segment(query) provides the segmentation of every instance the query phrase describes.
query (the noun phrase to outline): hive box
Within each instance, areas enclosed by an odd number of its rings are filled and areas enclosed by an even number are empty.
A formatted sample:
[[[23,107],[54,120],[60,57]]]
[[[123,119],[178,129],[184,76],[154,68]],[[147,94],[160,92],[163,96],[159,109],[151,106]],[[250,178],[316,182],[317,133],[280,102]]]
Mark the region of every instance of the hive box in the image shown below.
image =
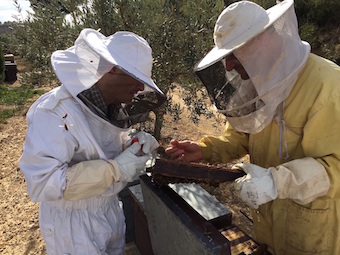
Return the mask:
[[[5,62],[5,81],[9,82],[13,82],[17,80],[17,66],[16,62],[6,61]]]
[[[153,254],[157,255],[198,254],[228,254],[238,255],[257,254],[270,254],[265,251],[260,252],[261,247],[253,240],[237,227],[232,224],[232,215],[231,211],[221,204],[212,196],[197,184],[172,184],[165,186],[160,186],[153,182],[152,177],[146,175],[140,176],[140,185],[134,187],[134,191],[130,192],[134,198],[136,207],[135,210],[136,244],[142,255]]]

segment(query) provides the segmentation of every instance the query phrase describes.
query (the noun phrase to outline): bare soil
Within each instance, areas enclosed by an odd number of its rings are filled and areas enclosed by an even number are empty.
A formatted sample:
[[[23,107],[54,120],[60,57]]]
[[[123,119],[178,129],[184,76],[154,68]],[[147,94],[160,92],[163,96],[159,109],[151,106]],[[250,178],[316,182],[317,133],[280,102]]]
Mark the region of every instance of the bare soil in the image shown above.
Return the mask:
[[[31,202],[27,192],[24,177],[18,166],[18,161],[21,155],[27,126],[25,118],[26,112],[33,101],[30,101],[20,114],[9,119],[7,124],[0,124],[0,153],[1,157],[0,182],[0,254],[35,254],[46,254],[44,242],[41,236],[38,221],[38,210],[39,204]],[[176,123],[168,116],[166,116],[162,130],[162,135],[164,138],[160,141],[163,146],[167,146],[171,139],[187,139],[198,141],[204,134],[218,135],[222,133],[224,126],[224,122],[223,118],[209,119],[202,118],[197,125],[193,123],[189,120],[189,113],[185,110],[182,119]],[[230,185],[222,185],[216,188],[206,185],[202,186],[212,194],[228,208],[233,212],[233,223],[242,229],[248,235],[252,236],[252,226],[251,221],[244,216],[241,211],[249,216],[249,209],[234,193],[230,188]],[[174,92],[173,99],[184,105],[178,95]]]

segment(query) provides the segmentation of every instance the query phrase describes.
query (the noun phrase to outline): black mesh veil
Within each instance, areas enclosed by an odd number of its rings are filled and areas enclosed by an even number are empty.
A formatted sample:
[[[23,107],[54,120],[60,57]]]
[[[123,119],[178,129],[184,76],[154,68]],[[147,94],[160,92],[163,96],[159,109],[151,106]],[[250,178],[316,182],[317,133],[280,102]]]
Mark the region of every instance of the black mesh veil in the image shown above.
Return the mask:
[[[88,93],[81,92],[78,96],[85,104],[89,109],[99,116],[107,120],[117,127],[124,128],[128,128],[132,125],[134,125],[145,121],[149,115],[152,110],[153,112],[163,104],[166,100],[166,96],[155,91],[145,90],[147,91],[142,91],[136,94],[132,100],[132,102],[128,104],[112,104],[107,107],[107,111],[104,109],[98,106],[98,100],[93,99],[96,98],[90,96],[94,94]]]
[[[132,124],[136,124],[145,120],[148,115],[151,111],[154,111],[162,105],[166,100],[166,96],[160,94],[155,91],[144,91],[146,92],[141,92],[136,95],[133,99],[131,103],[132,104],[126,104],[124,108],[128,114],[128,118],[131,120]]]
[[[223,59],[210,66],[200,70],[194,69],[196,74],[202,82],[207,90],[209,97],[211,101],[221,113],[225,114],[228,117],[244,116],[254,111],[258,108],[258,102],[252,100],[258,96],[256,90],[250,80],[242,80],[241,76],[235,71],[227,72],[223,63],[224,59]]]
[[[219,61],[214,64],[200,71],[195,71],[195,73],[199,78],[202,82],[206,88],[210,99],[213,104],[220,110],[226,109],[226,101],[228,97],[230,98],[235,91],[234,87],[230,86],[225,75],[225,68],[221,61]],[[225,100],[221,98],[223,94],[226,97]]]

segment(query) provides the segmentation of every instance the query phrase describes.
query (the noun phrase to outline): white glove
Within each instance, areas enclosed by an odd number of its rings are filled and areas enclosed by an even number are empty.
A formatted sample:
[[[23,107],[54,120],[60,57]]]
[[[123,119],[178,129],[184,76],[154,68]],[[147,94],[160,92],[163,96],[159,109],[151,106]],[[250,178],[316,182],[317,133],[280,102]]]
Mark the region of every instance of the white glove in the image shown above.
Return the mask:
[[[145,166],[146,163],[149,158],[150,157],[146,155],[142,156],[138,156],[136,155],[141,148],[141,145],[138,143],[133,143],[132,145],[127,148],[118,156],[113,160],[109,160],[108,162],[112,164],[114,167],[119,169],[120,174],[119,181],[123,181],[130,182],[134,181],[139,175],[140,171],[144,170]]]
[[[330,187],[330,181],[325,167],[315,159],[310,157],[303,158],[290,161],[276,167],[271,167],[266,169],[256,165],[247,163],[235,164],[234,167],[244,170],[248,175],[235,180],[235,188],[240,191],[241,199],[253,208],[257,209],[259,205],[266,203],[277,198],[282,199],[290,199],[299,204],[306,204],[311,202],[318,198],[326,195]]]
[[[148,154],[153,151],[159,147],[159,144],[157,140],[150,134],[143,131],[141,131],[136,134],[128,141],[127,141],[126,145],[129,146],[134,142],[136,141],[137,142],[142,146],[142,151],[144,154]]]
[[[240,191],[240,195],[241,199],[254,209],[256,209],[261,205],[277,198],[278,192],[271,172],[272,170],[271,168],[267,169],[253,164],[245,163],[234,164],[234,168],[240,169],[244,171],[247,175],[239,178],[235,180],[235,189]]]

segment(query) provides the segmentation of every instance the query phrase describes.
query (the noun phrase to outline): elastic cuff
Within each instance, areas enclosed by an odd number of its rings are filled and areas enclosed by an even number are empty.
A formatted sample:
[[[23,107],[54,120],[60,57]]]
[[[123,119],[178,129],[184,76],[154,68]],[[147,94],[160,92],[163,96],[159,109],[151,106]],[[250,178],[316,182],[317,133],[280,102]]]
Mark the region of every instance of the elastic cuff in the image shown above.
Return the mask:
[[[106,161],[108,164],[110,166],[113,178],[116,182],[119,181],[120,177],[121,177],[120,170],[119,166],[115,160],[110,160]]]

